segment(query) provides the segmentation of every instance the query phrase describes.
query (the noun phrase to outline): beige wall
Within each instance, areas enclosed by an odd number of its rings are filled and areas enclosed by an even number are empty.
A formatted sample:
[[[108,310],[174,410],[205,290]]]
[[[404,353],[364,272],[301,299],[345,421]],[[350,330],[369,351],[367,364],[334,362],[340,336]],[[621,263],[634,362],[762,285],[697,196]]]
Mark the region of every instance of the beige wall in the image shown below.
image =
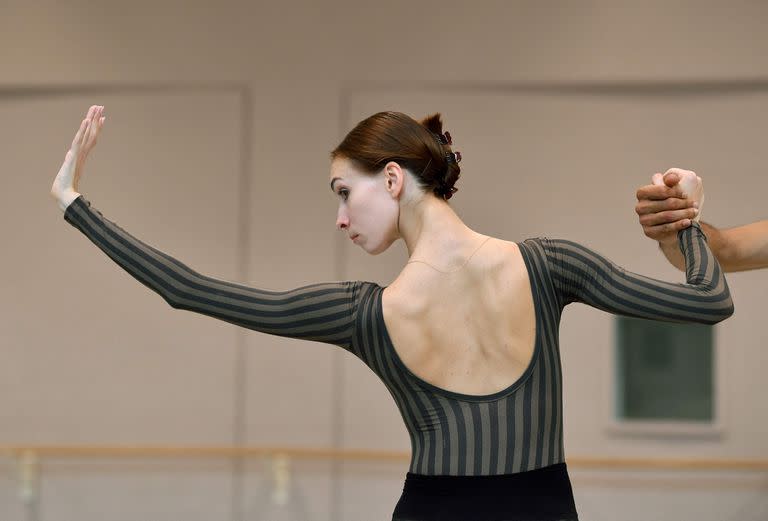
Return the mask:
[[[416,115],[441,110],[465,160],[456,207],[473,227],[514,240],[545,233],[583,241],[631,269],[669,279],[680,278],[641,234],[633,213],[634,189],[656,170],[675,165],[696,168],[709,191],[704,218],[725,226],[765,218],[764,138],[768,113],[768,4],[757,2],[648,2],[630,7],[611,2],[366,3],[342,1],[325,3],[104,2],[0,3],[0,147],[9,193],[0,215],[4,243],[0,337],[0,443],[272,444],[407,449],[407,436],[385,388],[353,357],[318,344],[271,338],[174,310],[116,268],[64,222],[46,193],[81,113],[92,103],[106,104],[109,121],[81,188],[94,205],[131,232],[207,274],[276,289],[341,277],[387,281],[403,258],[400,247],[374,260],[348,248],[332,230],[336,202],[327,187],[327,153],[353,123],[373,111],[394,107]],[[697,439],[620,437],[608,432],[607,401],[612,333],[610,317],[576,305],[567,311],[562,330],[566,402],[566,451],[581,456],[768,458],[768,415],[761,383],[767,360],[763,327],[764,271],[729,277],[738,313],[718,329],[725,411],[722,435]],[[37,506],[25,509],[16,498],[14,462],[0,459],[0,519],[279,519],[262,511],[270,462],[152,461],[44,462]],[[765,519],[765,474],[593,472],[572,473],[583,519]],[[292,462],[294,485],[305,502],[303,518],[319,521],[386,519],[398,495],[406,465]]]

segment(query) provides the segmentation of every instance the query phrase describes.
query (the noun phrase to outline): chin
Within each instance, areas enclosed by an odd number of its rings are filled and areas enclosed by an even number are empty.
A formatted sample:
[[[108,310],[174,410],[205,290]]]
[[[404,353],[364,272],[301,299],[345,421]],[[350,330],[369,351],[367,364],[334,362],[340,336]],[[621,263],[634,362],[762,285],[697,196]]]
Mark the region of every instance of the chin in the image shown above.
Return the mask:
[[[367,244],[362,245],[363,249],[370,255],[379,255],[385,251],[393,244],[394,240],[387,240],[378,242],[370,246]]]

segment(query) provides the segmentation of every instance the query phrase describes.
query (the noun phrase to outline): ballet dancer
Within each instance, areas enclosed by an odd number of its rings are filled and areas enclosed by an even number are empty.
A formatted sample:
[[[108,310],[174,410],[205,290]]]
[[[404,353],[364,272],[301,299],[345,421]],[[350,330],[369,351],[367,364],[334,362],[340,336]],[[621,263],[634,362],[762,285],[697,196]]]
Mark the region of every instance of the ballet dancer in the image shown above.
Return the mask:
[[[105,120],[102,106],[92,106],[80,126],[50,191],[68,221],[124,270],[165,299],[172,308],[196,312],[260,332],[333,344],[353,353],[378,376],[391,393],[411,438],[412,454],[402,494],[394,510],[392,521],[575,521],[577,516],[563,448],[563,406],[558,331],[562,310],[571,302],[581,302],[608,312],[647,319],[714,324],[732,315],[733,306],[726,281],[697,222],[679,231],[678,242],[687,267],[685,283],[669,283],[626,271],[586,246],[563,239],[535,238],[514,242],[483,235],[467,226],[449,204],[459,177],[461,156],[437,113],[419,122],[399,112],[379,112],[358,123],[331,153],[330,188],[339,200],[335,226],[365,252],[378,255],[399,239],[406,243],[408,258],[397,277],[386,287],[366,281],[323,282],[285,291],[264,290],[203,275],[135,237],[102,215],[79,191],[78,182]],[[701,199],[701,180],[690,176],[680,182]]]

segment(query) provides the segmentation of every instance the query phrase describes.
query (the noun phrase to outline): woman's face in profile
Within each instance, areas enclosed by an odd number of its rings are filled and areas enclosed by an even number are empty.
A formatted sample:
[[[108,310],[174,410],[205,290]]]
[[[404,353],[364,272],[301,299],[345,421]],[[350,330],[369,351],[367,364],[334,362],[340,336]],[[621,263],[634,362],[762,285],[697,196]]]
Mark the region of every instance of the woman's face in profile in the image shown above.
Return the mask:
[[[331,188],[338,198],[338,208],[336,222],[336,227],[345,232],[350,239],[368,253],[375,255],[385,251],[397,238],[397,221],[399,213],[399,202],[387,189],[384,173],[370,174],[358,170],[352,162],[345,158],[336,158],[331,162],[330,178]]]

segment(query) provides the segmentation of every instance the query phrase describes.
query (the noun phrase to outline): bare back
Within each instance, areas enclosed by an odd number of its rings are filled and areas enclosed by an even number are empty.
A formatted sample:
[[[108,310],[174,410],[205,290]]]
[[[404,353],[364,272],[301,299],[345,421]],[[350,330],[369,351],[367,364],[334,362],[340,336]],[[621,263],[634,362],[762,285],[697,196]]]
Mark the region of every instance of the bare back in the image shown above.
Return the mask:
[[[491,239],[478,251],[464,268],[452,273],[442,273],[425,264],[410,264],[384,292],[382,302],[385,323],[396,352],[406,366],[418,377],[435,386],[462,394],[485,395],[497,392],[509,387],[521,376],[532,359],[535,342],[535,315],[528,272],[518,247],[515,243]]]

